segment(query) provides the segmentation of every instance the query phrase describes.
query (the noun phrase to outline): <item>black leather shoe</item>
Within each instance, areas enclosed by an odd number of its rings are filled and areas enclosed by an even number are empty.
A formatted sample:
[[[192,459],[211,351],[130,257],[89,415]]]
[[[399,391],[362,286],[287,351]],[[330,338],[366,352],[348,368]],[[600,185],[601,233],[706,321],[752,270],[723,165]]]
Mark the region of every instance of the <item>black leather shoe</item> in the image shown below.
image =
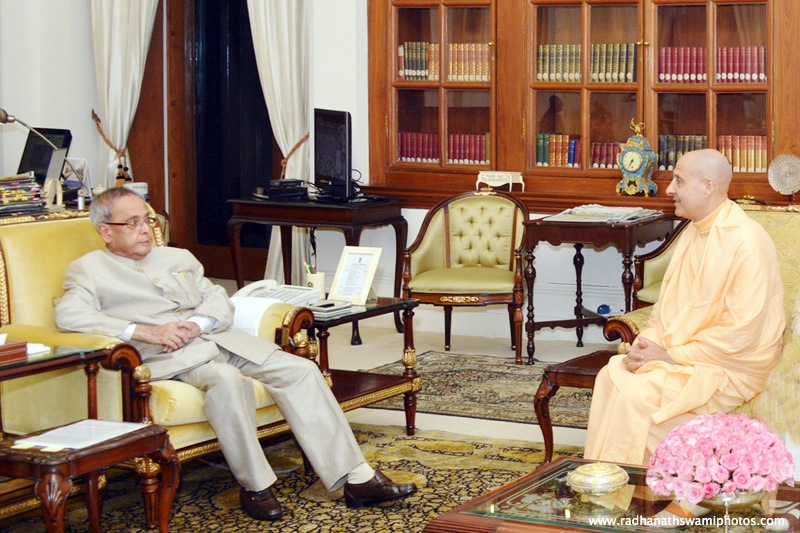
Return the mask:
[[[281,506],[269,487],[261,491],[248,491],[243,488],[240,491],[240,500],[242,509],[251,517],[257,520],[267,520],[272,521],[279,520],[282,516],[282,511]]]
[[[406,497],[416,492],[418,488],[413,484],[395,484],[379,471],[376,471],[373,479],[365,483],[359,484],[346,483],[344,486],[345,501],[348,508],[357,508],[374,505],[382,502],[389,501]]]

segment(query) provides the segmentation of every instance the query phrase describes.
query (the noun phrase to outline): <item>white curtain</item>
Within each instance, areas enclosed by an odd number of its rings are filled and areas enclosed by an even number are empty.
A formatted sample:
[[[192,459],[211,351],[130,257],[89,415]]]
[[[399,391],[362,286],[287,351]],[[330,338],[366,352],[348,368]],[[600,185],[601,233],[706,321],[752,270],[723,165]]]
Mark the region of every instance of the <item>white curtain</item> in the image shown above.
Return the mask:
[[[99,104],[97,111],[103,130],[112,144],[119,148],[125,147],[138,103],[145,63],[159,0],[91,0],[92,33]],[[117,171],[118,154],[104,144],[101,161],[105,162],[106,166],[96,185],[108,187],[113,186]],[[132,168],[129,156],[127,164]]]
[[[307,7],[310,3],[305,0],[248,0],[248,9],[258,71],[275,139],[285,157],[308,132],[307,112],[308,108],[309,44]],[[292,242],[293,252],[292,279],[295,284],[304,284],[303,260],[308,260],[307,230],[294,228]],[[287,162],[285,178],[294,179],[309,179],[309,147],[308,140],[296,149]],[[282,281],[284,277],[281,259],[280,234],[277,228],[273,228],[265,273],[265,277]]]

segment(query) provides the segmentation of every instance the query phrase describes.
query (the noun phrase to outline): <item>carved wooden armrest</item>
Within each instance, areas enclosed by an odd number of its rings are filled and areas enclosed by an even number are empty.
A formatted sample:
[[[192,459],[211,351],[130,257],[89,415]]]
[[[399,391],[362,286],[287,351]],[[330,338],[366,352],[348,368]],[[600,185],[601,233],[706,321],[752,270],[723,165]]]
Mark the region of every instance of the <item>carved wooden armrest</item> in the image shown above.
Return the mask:
[[[304,307],[294,307],[284,318],[282,325],[276,331],[276,338],[275,342],[285,351],[308,359],[315,360],[318,352],[315,340],[310,342],[308,332],[312,326],[314,318],[313,313],[308,309]]]
[[[638,334],[640,330],[648,321],[652,306],[640,309],[615,317],[609,318],[603,329],[603,333],[606,339],[610,341],[620,340],[621,342],[632,343]]]
[[[151,373],[149,367],[143,363],[139,352],[131,344],[123,343],[105,348],[107,355],[101,365],[107,369],[121,372],[123,415],[123,421],[142,423],[152,423],[152,418],[149,411],[149,399],[152,389],[150,382]]]

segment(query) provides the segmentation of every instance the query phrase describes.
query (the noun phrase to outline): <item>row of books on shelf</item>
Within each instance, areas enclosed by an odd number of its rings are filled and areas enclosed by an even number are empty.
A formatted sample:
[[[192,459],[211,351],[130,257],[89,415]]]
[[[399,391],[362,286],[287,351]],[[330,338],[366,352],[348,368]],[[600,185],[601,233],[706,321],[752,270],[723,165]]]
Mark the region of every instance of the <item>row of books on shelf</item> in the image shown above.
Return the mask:
[[[404,80],[421,81],[429,80],[434,81],[439,80],[439,43],[412,41],[406,42],[398,46],[398,79]]]
[[[722,46],[717,48],[716,81],[728,83],[749,83],[764,82],[766,78],[766,46]],[[696,46],[683,46],[681,47],[660,47],[659,52],[659,64],[658,81],[664,83],[701,83],[707,81],[707,71],[706,48]]]
[[[768,167],[767,152],[767,136],[741,135],[719,135],[717,140],[718,150],[726,156],[731,164],[734,172],[766,172]]]
[[[631,82],[636,81],[636,43],[611,43],[593,44],[591,48],[591,81],[600,83]]]
[[[540,44],[537,50],[537,67],[536,80],[546,82],[580,82],[582,77],[581,72],[581,44]]]
[[[37,214],[47,212],[43,191],[32,175],[25,174],[0,177],[0,216],[28,214]]]
[[[579,168],[581,164],[581,142],[579,135],[544,132],[537,132],[536,157],[536,166],[545,167]],[[591,168],[618,168],[617,157],[621,150],[621,145],[617,142],[591,142],[590,147],[590,159],[589,164]]]
[[[447,77],[447,81],[490,82],[491,49],[489,43],[449,43],[447,53],[448,68]]]
[[[490,137],[488,133],[482,134],[461,134],[455,133],[448,135],[448,154],[447,163],[452,164],[469,164],[484,165],[490,163]],[[398,132],[398,158],[400,162],[434,163],[440,163],[439,134],[431,132]]]
[[[537,132],[536,141],[536,166],[563,167],[580,167],[581,152],[579,135],[566,134],[546,132]]]
[[[678,47],[667,46],[659,48],[659,62],[658,81],[664,83],[701,83],[707,80],[707,74],[706,51],[705,47],[693,46],[684,46]]]
[[[703,134],[659,134],[657,140],[657,156],[658,160],[657,167],[660,170],[673,170],[676,162],[685,152],[706,148],[707,146],[707,136]]]
[[[733,83],[760,83],[766,81],[766,46],[722,46],[717,48],[717,71],[715,79],[720,82]]]
[[[485,82],[490,80],[491,49],[489,43],[447,43],[447,81]],[[398,79],[414,81],[438,81],[440,77],[440,43],[409,41],[398,46]]]

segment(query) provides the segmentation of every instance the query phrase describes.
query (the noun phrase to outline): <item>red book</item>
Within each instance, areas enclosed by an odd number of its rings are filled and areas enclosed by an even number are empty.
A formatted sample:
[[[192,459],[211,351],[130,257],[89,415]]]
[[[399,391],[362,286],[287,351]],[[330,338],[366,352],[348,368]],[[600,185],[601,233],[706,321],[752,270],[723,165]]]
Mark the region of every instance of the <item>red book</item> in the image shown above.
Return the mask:
[[[675,47],[667,47],[666,56],[666,82],[674,82],[677,80],[677,76],[675,72],[676,64],[676,51]]]
[[[578,138],[575,142],[574,163],[574,167],[576,168],[580,168],[581,166],[581,142]]]
[[[739,82],[743,81],[742,77],[743,67],[742,48],[738,46],[734,47],[731,47],[731,51],[730,54],[732,55],[731,62],[731,69],[733,76],[733,82]]]
[[[592,168],[599,168],[600,143],[592,142],[590,148],[590,164]]]
[[[549,134],[549,141],[548,166],[556,166],[558,146],[557,134]]]
[[[448,163],[453,163],[455,159],[455,138],[454,134],[448,134],[448,153],[447,155]]]
[[[759,78],[758,82],[762,82],[766,81],[766,46],[758,46],[758,65],[757,70]]]
[[[698,47],[698,81],[703,82],[707,80],[707,67],[705,49],[704,47]]]
[[[728,47],[719,46],[718,49],[717,79],[717,80],[723,82],[723,83],[728,81],[729,64],[728,59]]]
[[[690,57],[689,80],[690,82],[695,83],[699,81],[699,74],[698,51],[698,46],[693,46],[689,47]]]
[[[486,139],[484,135],[478,135],[478,156],[481,164],[487,164],[486,147]]]
[[[753,77],[755,65],[754,66],[755,60],[753,46],[745,46],[742,51],[744,56],[743,75],[744,79],[740,81],[749,83],[753,81]]]
[[[607,168],[606,163],[608,159],[608,143],[604,142],[600,143],[598,159],[599,167],[602,168]]]
[[[666,82],[668,74],[667,55],[667,47],[661,47],[659,50],[659,67],[658,82]]]
[[[675,66],[677,82],[681,83],[686,81],[687,63],[685,55],[686,51],[686,47],[676,47],[676,68]]]
[[[468,151],[467,162],[471,164],[477,164],[477,142],[476,135],[472,134],[467,134],[468,142]]]

